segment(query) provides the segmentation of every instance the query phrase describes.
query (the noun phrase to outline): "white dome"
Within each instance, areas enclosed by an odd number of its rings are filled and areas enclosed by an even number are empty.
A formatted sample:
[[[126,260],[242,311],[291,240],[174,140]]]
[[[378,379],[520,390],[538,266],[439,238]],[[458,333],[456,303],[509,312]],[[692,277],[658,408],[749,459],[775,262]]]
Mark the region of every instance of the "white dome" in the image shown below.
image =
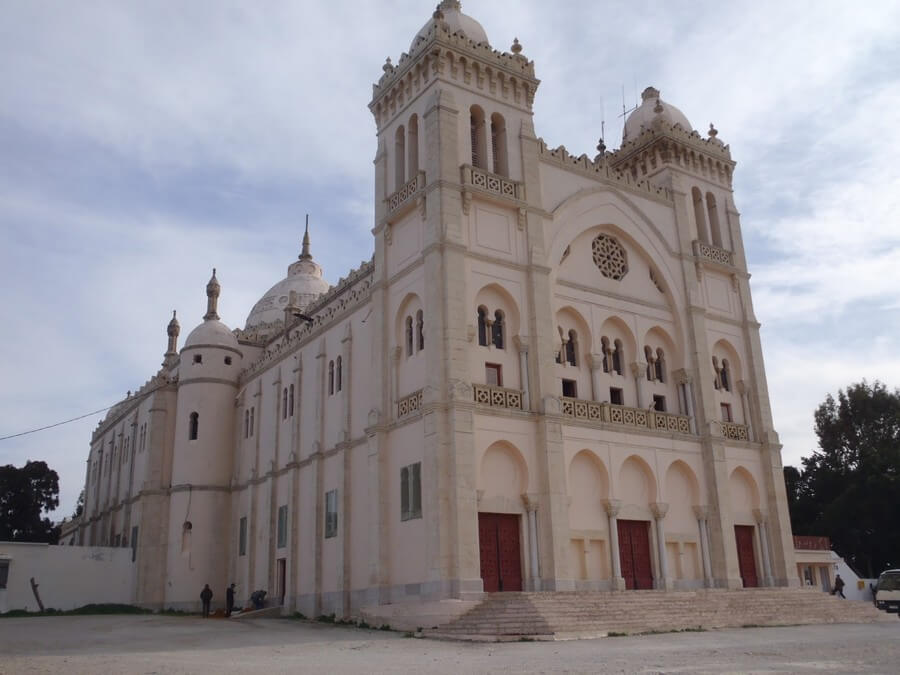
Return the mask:
[[[226,347],[238,349],[238,343],[236,338],[227,326],[218,319],[207,319],[197,327],[188,335],[183,348],[199,346],[213,346]]]
[[[301,310],[330,288],[329,284],[323,279],[323,271],[320,265],[313,260],[309,250],[308,230],[304,236],[302,251],[298,260],[289,266],[287,277],[275,284],[253,307],[246,321],[245,330],[263,323],[270,323],[284,320],[284,310],[290,298],[291,291],[295,291],[297,304]]]
[[[652,87],[648,87],[642,92],[642,104],[630,114],[626,121],[622,139],[623,143],[640,135],[641,131],[650,128],[655,120],[660,119],[673,126],[679,124],[688,134],[694,129],[684,114],[677,108],[661,99],[659,91]]]
[[[443,0],[437,7],[443,14],[443,22],[447,24],[450,33],[461,33],[476,43],[483,43],[489,45],[489,41],[486,32],[479,22],[467,15],[461,12],[461,3],[457,0]],[[421,39],[426,39],[432,28],[434,20],[432,17],[421,29],[411,43],[410,50],[411,52]]]

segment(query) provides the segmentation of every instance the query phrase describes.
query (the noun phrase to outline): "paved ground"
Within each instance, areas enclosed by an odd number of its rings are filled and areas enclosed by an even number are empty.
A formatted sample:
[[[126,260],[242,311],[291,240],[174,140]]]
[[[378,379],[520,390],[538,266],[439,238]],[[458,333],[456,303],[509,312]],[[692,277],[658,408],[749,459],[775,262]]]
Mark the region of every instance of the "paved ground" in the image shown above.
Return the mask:
[[[492,644],[457,643],[405,637],[401,634],[278,619],[261,619],[243,622],[187,617],[132,616],[100,616],[96,617],[46,617],[0,619],[0,673],[50,673],[75,674],[135,673],[161,675],[189,673],[292,673],[317,671],[327,673],[453,673],[642,673],[897,673],[900,669],[900,622],[748,629],[606,638],[597,640]]]

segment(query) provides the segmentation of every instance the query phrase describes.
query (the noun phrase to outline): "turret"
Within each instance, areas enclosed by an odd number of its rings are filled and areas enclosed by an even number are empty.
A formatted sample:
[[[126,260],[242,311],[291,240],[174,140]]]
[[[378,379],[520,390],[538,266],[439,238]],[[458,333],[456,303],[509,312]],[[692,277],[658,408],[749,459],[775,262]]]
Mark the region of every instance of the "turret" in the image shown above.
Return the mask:
[[[176,311],[173,309],[173,316],[167,327],[168,342],[167,349],[164,355],[164,359],[163,366],[171,365],[177,356],[177,340],[180,333],[180,325],[176,317]]]

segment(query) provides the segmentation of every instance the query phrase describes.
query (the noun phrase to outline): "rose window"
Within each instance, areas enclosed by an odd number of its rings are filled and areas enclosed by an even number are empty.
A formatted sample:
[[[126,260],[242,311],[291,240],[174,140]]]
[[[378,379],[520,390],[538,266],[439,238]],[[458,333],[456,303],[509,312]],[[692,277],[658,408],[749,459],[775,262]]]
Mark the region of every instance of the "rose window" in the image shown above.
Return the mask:
[[[628,271],[626,252],[619,242],[611,236],[600,234],[592,241],[593,260],[601,272],[603,276],[616,280],[621,280]]]

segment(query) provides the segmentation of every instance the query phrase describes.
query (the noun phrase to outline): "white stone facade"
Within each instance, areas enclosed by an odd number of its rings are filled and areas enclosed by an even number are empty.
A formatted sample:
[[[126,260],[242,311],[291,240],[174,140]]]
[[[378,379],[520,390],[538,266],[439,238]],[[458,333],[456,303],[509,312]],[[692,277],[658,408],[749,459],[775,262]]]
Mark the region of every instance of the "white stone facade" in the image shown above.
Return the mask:
[[[734,161],[714,130],[704,139],[651,87],[629,121],[621,149],[592,158],[549,147],[535,134],[531,107],[540,81],[517,41],[508,54],[468,38],[482,28],[451,0],[444,1],[396,65],[386,64],[369,105],[376,121],[374,257],[313,301],[322,270],[311,259],[308,238],[298,266],[262,299],[243,330],[225,331],[216,314],[218,281],[210,281],[208,314],[178,353],[175,319],[163,368],[139,391],[113,408],[91,438],[80,544],[135,546],[135,602],[157,607],[195,607],[206,582],[221,596],[228,582],[237,582],[239,603],[259,587],[291,611],[355,616],[364,605],[476,598],[485,590],[737,587],[797,584],[778,439],[774,431],[739,222],[731,187]],[[276,305],[286,318],[271,320]]]

